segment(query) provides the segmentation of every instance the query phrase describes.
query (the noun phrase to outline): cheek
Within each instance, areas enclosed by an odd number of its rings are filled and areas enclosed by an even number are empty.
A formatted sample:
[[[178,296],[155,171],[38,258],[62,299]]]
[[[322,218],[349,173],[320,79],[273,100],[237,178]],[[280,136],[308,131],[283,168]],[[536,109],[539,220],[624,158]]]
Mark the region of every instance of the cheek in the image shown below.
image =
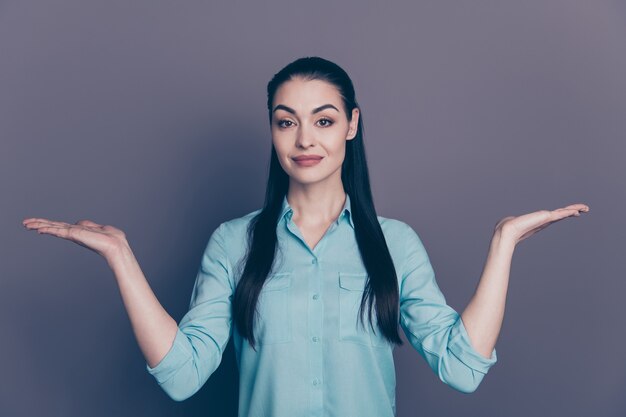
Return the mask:
[[[330,146],[329,152],[332,154],[333,158],[337,159],[339,158],[343,158],[343,157],[345,153],[345,144],[346,146],[345,140],[342,139],[344,138],[335,138]]]
[[[280,138],[273,137],[272,142],[273,145],[276,152],[280,159],[285,153],[286,151],[285,141],[280,140]]]
[[[287,169],[288,168],[285,164],[289,164],[289,158],[290,152],[289,147],[288,145],[287,147],[285,143],[280,143],[273,142],[275,151],[280,164],[283,168],[283,169]]]

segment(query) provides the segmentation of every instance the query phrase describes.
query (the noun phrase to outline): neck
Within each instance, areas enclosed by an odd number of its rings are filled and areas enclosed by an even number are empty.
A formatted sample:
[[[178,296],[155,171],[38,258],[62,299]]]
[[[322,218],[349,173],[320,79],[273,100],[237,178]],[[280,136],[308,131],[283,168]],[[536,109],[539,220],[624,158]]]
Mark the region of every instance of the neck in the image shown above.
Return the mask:
[[[301,224],[314,226],[329,223],[337,219],[345,203],[346,195],[343,184],[339,183],[339,185],[331,188],[312,185],[307,185],[306,187],[298,186],[294,187],[290,185],[287,195],[287,200],[293,211],[293,220]]]

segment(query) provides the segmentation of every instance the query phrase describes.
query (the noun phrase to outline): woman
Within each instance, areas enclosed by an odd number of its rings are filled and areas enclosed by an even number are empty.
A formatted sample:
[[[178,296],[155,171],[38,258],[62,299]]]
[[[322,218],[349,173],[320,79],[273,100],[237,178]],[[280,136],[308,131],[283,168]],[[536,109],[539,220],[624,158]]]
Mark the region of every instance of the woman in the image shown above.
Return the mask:
[[[516,244],[551,223],[590,210],[582,203],[551,211],[543,210],[517,217],[504,217],[495,227],[486,265],[475,294],[461,315],[447,305],[438,287],[425,248],[415,231],[403,221],[377,216],[371,194],[363,140],[362,116],[350,78],[338,65],[318,57],[305,57],[288,64],[269,81],[267,101],[272,140],[270,171],[263,208],[220,224],[207,241],[192,293],[189,309],[178,325],[163,308],[151,290],[121,229],[85,220],[72,224],[31,217],[23,222],[27,228],[73,241],[103,255],[114,272],[136,337],[147,362],[145,367],[173,400],[182,401],[197,392],[220,364],[223,352],[232,334],[240,375],[239,416],[395,416],[395,376],[392,349],[402,343],[398,331],[399,323],[408,339],[442,381],[461,392],[472,393],[497,359],[495,345],[503,318],[511,259]]]

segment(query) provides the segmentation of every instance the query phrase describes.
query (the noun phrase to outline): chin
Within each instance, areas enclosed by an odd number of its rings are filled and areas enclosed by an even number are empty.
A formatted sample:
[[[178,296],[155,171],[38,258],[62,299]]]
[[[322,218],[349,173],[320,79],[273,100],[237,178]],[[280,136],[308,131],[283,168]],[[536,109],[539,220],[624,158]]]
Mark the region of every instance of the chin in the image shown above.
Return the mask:
[[[322,181],[327,178],[327,176],[321,175],[313,175],[315,174],[308,175],[294,174],[290,174],[290,179],[295,182],[302,184],[311,184],[316,183]]]

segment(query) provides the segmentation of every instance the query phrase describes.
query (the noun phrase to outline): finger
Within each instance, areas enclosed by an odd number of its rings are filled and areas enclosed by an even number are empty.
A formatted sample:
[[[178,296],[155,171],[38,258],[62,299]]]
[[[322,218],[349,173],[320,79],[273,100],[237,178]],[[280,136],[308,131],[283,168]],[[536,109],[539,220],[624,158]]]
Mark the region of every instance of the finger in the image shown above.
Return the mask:
[[[580,205],[572,205],[574,206],[570,206],[553,210],[553,213],[555,213],[559,216],[567,217],[572,215],[579,216],[581,211],[583,212],[587,212],[588,211],[583,204],[582,208]]]
[[[55,223],[55,221],[49,219],[43,218],[30,218],[25,220],[22,222],[26,224],[39,223]]]
[[[589,210],[579,209],[581,208],[577,208],[575,209],[570,209],[568,212],[568,216],[572,216],[572,215],[576,217],[580,217],[581,213],[581,212],[585,212]]]
[[[103,226],[99,224],[89,220],[84,219],[86,220],[81,220],[75,223],[76,225],[80,225],[84,226],[93,227],[102,228]]]
[[[69,229],[65,227],[61,227],[53,226],[45,225],[47,226],[42,226],[38,228],[37,229],[37,233],[40,234],[50,234],[59,237],[64,238],[68,238],[69,236]]]
[[[589,211],[589,206],[585,204],[579,203],[578,204],[574,204],[561,208],[562,209],[572,209],[587,212]]]
[[[576,209],[567,209],[563,208],[555,210],[550,213],[550,220],[544,223],[546,226],[553,223],[564,219],[572,216],[576,217],[580,217],[580,212]]]
[[[44,221],[49,221],[48,219],[40,218],[27,218],[22,221],[22,223],[25,225],[29,223]]]
[[[579,210],[573,210],[557,209],[552,212],[550,220],[538,225],[524,234],[520,240],[522,240],[554,223],[564,219],[573,215],[576,216],[580,216]],[[563,210],[560,213],[554,213],[559,210]]]
[[[80,241],[79,234],[84,233],[87,229],[81,226],[73,225],[67,225],[60,224],[54,225],[43,226],[38,229],[38,233],[43,233],[52,234],[59,237],[75,241]]]
[[[55,221],[51,221],[44,219],[40,219],[42,220],[33,221],[26,223],[24,226],[29,229],[38,229],[38,228],[47,226],[54,227],[66,227],[70,226],[68,223]]]
[[[49,225],[51,222],[48,221],[43,219],[38,219],[36,220],[32,220],[24,224],[24,227],[31,229],[41,227],[45,225]]]
[[[573,210],[569,209],[571,210],[564,210],[559,212],[554,215],[553,214],[552,222],[558,221],[568,217],[575,216],[580,216],[578,210]]]

